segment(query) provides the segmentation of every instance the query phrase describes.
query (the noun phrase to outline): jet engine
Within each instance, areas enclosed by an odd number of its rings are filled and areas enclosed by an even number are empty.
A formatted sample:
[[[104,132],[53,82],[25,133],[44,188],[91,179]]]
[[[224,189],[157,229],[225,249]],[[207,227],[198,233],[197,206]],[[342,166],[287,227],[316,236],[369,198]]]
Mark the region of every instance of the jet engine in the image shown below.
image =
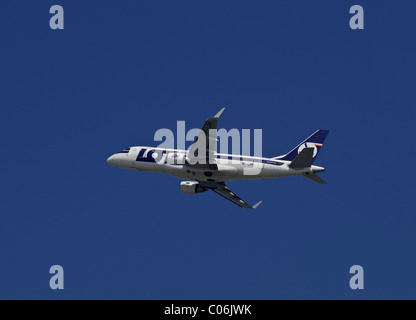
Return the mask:
[[[182,193],[193,194],[207,191],[207,189],[203,187],[196,181],[184,181],[180,183],[180,190]]]

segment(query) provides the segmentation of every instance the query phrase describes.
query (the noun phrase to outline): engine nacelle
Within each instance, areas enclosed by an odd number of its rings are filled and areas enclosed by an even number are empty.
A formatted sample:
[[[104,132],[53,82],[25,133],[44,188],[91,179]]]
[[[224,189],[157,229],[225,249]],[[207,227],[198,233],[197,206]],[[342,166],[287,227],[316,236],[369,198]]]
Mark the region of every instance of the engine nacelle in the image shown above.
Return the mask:
[[[193,194],[207,191],[206,189],[199,184],[199,182],[195,181],[184,181],[180,183],[180,190],[182,193]]]

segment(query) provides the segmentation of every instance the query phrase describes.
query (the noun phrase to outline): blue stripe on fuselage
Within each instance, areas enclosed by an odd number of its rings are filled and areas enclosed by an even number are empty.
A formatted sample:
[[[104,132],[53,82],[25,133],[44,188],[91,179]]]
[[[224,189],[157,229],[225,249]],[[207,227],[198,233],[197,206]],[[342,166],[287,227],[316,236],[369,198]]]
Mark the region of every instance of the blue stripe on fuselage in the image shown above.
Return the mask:
[[[218,159],[229,160],[242,161],[259,163],[259,162],[271,165],[275,165],[280,166],[284,164],[285,163],[277,161],[266,159],[256,159],[239,156],[233,156],[228,155],[224,156],[216,155],[215,158]],[[147,148],[142,148],[138,154],[136,161],[155,163],[155,162],[160,161],[161,157],[156,157],[159,159],[154,159],[152,156],[156,149],[150,149],[145,158],[144,155],[145,151],[146,153]],[[174,154],[181,153],[181,152],[174,151],[170,151],[162,150],[161,155],[165,154],[176,153]]]

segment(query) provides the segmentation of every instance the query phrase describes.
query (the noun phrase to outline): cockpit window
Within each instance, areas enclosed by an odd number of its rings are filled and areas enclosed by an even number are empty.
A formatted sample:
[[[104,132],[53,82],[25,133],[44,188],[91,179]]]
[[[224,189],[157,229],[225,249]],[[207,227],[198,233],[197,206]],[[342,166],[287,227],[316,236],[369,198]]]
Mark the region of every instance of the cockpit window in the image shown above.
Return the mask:
[[[117,153],[129,153],[130,148],[127,148],[123,150]]]

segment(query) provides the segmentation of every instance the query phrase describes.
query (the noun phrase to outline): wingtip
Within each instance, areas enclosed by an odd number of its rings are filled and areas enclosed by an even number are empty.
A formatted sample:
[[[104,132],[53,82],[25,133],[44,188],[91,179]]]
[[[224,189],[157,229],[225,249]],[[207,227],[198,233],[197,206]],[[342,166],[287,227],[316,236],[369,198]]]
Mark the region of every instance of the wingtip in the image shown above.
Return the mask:
[[[219,118],[225,109],[225,107],[224,107],[213,117],[215,118]]]
[[[254,209],[256,209],[262,202],[262,200],[260,201],[253,206],[251,207]]]

